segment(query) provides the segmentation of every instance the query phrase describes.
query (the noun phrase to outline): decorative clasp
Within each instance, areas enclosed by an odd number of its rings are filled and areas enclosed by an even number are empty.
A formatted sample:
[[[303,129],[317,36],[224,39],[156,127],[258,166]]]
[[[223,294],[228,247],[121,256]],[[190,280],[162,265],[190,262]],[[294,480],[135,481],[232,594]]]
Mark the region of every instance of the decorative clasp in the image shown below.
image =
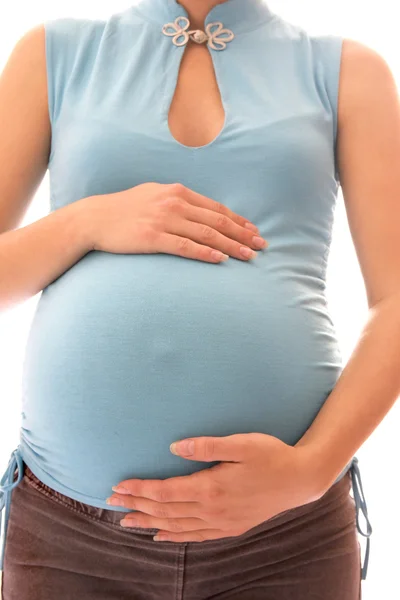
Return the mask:
[[[235,37],[232,31],[226,28],[223,28],[223,24],[220,22],[207,23],[205,31],[199,30],[187,30],[190,24],[189,19],[184,16],[176,18],[174,22],[163,24],[162,31],[166,36],[173,36],[172,42],[177,46],[183,46],[190,39],[197,43],[202,43],[207,42],[209,47],[215,50],[222,50],[226,48],[226,42],[230,41]],[[183,41],[178,43],[178,38],[183,36]],[[224,39],[217,38],[222,34],[228,34],[222,38]],[[212,27],[217,26],[216,31],[212,31]],[[168,31],[168,28],[172,28],[174,31]],[[180,21],[184,22],[183,26],[180,25]]]

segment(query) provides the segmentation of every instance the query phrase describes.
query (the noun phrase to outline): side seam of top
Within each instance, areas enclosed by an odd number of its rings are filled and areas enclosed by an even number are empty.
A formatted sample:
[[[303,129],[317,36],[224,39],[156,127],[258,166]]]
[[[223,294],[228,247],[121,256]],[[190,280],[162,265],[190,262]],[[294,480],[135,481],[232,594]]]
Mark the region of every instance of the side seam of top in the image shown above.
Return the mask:
[[[338,106],[340,82],[341,63],[342,57],[343,37],[335,34],[326,34],[324,35],[314,35],[310,38],[318,48],[318,52],[323,70],[326,89],[332,112],[333,130],[334,158],[334,173],[338,186],[340,186],[340,175],[338,166],[337,151],[338,117]]]

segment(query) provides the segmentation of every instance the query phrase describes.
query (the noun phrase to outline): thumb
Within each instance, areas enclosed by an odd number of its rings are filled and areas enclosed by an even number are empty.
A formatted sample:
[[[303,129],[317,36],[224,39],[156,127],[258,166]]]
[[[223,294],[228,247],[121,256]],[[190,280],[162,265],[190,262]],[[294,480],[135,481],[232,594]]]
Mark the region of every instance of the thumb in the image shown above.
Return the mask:
[[[248,436],[252,434],[233,434],[233,435],[221,437],[209,436],[194,437],[174,442],[170,445],[171,452],[179,456],[192,460],[208,462],[217,461],[227,461],[238,462],[243,461],[245,457],[250,444]]]

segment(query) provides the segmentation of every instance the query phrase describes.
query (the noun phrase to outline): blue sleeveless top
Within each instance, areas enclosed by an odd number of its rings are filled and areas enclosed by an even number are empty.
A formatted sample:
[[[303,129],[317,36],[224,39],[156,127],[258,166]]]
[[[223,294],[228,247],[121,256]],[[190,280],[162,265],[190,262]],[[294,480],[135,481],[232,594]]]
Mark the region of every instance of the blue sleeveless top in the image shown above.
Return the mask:
[[[225,112],[224,126],[214,140],[201,147],[189,147],[175,140],[168,127],[168,114],[187,40],[184,17],[189,15],[176,0],[144,0],[104,20],[61,18],[45,22],[49,109],[52,128],[49,168],[51,211],[88,196],[116,193],[149,181],[182,184],[225,205],[257,225],[269,244],[253,261],[230,258],[224,263],[212,264],[167,254],[116,254],[92,250],[42,291],[31,326],[24,359],[20,443],[2,480],[3,500],[20,479],[13,482],[14,469],[24,461],[46,485],[79,501],[113,511],[105,501],[116,484],[126,478],[166,478],[188,474],[218,464],[184,460],[169,451],[170,442],[192,436],[224,436],[236,433],[263,432],[294,445],[310,426],[341,375],[343,363],[326,296],[326,271],[339,179],[336,157],[337,105],[342,39],[334,35],[312,35],[274,13],[263,0],[229,0],[212,8],[204,21],[211,34],[208,43]],[[234,34],[228,41],[218,22]],[[336,481],[355,465],[353,459]]]

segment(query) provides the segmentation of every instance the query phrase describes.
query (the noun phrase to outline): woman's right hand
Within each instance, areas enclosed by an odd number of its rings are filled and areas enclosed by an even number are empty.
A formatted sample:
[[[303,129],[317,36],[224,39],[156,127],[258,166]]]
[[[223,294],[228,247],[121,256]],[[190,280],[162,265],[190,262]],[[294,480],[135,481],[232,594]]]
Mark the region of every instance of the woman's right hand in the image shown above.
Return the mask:
[[[263,239],[263,245],[259,246],[254,243],[253,237],[258,235],[258,229],[245,218],[238,215],[222,204],[190,189],[179,183],[165,184],[147,182],[124,191],[85,198],[86,205],[90,206],[89,215],[91,242],[91,249],[105,252],[129,254],[150,253],[166,253],[213,263],[225,260],[230,256],[244,260],[258,255],[252,251],[267,247],[268,243]],[[251,251],[251,255],[246,257],[242,254],[241,247]]]

